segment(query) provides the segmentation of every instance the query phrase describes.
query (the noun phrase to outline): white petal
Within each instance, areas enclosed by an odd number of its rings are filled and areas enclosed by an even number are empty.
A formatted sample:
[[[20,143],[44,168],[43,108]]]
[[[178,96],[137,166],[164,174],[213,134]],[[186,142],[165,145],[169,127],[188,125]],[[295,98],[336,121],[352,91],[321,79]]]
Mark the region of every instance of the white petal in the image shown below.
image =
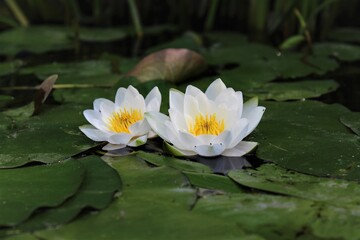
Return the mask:
[[[100,113],[93,110],[85,110],[83,113],[83,114],[87,121],[93,125],[96,128],[102,131],[108,131],[108,127],[107,126],[103,121],[101,118],[101,114]]]
[[[199,155],[207,157],[217,156],[221,154],[225,149],[225,146],[222,144],[214,144],[210,145],[204,145],[196,146],[196,148],[194,148],[194,151],[198,153]]]
[[[193,151],[190,151],[182,150],[174,146],[169,144],[169,143],[165,141],[164,144],[166,148],[166,150],[172,154],[172,155],[177,156],[192,156],[197,155],[197,153]]]
[[[160,109],[161,101],[162,99],[161,94],[158,88],[159,87],[154,87],[149,93],[146,97],[145,99],[146,111],[159,111]]]
[[[226,89],[226,87],[225,85],[220,78],[218,78],[210,84],[205,93],[207,97],[211,100],[215,100],[219,93]]]
[[[170,118],[167,116],[159,112],[153,111],[151,112],[149,112],[145,113],[145,117],[150,126],[154,132],[160,136],[160,137],[166,141],[170,142],[170,138],[168,137],[169,131],[166,124],[165,123],[170,121]]]
[[[248,101],[244,103],[243,107],[243,111],[242,116],[243,118],[247,116],[250,112],[258,106],[258,98],[256,97],[254,97],[248,100]]]
[[[132,135],[131,134],[123,133],[120,133],[112,135],[108,138],[108,142],[112,144],[123,144],[127,145],[131,139],[132,137]]]
[[[189,95],[195,97],[199,94],[204,94],[201,90],[194,86],[190,85],[188,85],[185,92],[185,95]]]
[[[119,108],[124,109],[124,108],[129,110],[130,109],[135,109],[145,112],[146,108],[145,105],[145,101],[143,97],[138,91],[138,90],[130,85],[127,90],[125,94],[125,98],[123,102],[119,107],[117,110],[117,111],[121,110]]]
[[[94,141],[107,141],[109,134],[108,134],[97,129],[90,125],[83,125],[85,126],[80,126],[79,129],[89,138]]]
[[[201,113],[205,115],[207,114],[211,114],[215,113],[216,109],[215,107],[216,105],[211,101],[210,101],[204,93],[200,92],[195,98],[198,104],[198,107]]]
[[[121,149],[127,146],[124,144],[113,144],[109,143],[102,148],[102,149],[106,151],[109,151]]]
[[[226,149],[228,145],[229,146],[231,142],[233,137],[232,136],[232,132],[230,131],[223,131],[223,132],[214,138],[213,143],[225,145],[224,146]]]
[[[181,92],[175,89],[170,89],[169,98],[169,102],[170,108],[176,109],[177,111],[182,112],[184,111],[184,93]]]
[[[109,101],[108,99],[102,98],[97,98],[99,99],[95,99],[93,103],[94,110],[97,112],[100,112],[100,105],[102,101]]]
[[[118,89],[115,97],[115,105],[117,109],[122,106],[123,103],[125,99],[125,97],[127,90],[127,89],[122,87]]]
[[[107,123],[108,122],[110,117],[112,117],[112,116],[115,111],[115,106],[113,102],[108,100],[106,101],[102,101],[100,104],[100,109],[103,122]]]
[[[184,115],[187,125],[187,126],[189,129],[195,120],[196,116],[201,113],[202,113],[199,108],[198,103],[194,97],[189,95],[185,95],[184,100]]]
[[[131,125],[129,128],[130,133],[134,136],[138,136],[146,134],[151,130],[150,126],[146,120],[144,119],[145,120],[138,121]]]
[[[253,142],[249,142],[243,141],[241,142],[233,148],[225,150],[222,154],[222,155],[232,157],[240,157],[246,154],[254,149],[258,144],[259,143]]]
[[[248,131],[247,132],[245,137],[248,135],[256,128],[260,121],[265,111],[265,107],[259,106],[254,109],[249,113],[245,116],[242,116],[248,119],[249,123]]]
[[[243,95],[241,91],[236,91],[238,92],[235,92],[237,98],[238,104],[239,102],[238,109],[238,115],[237,113],[238,118],[241,118],[243,110],[244,105],[243,102]]]
[[[148,132],[147,138],[149,139],[154,138],[158,136],[155,132],[151,130],[151,131]]]
[[[227,148],[231,148],[235,147],[238,143],[244,139],[248,131],[249,123],[247,119],[243,118],[241,119],[239,119],[230,131],[231,131],[232,135],[232,139],[230,143],[227,147]]]
[[[147,135],[143,135],[143,136],[138,137],[131,141],[127,144],[128,146],[135,147],[140,146],[146,143],[147,141]]]
[[[178,147],[184,150],[193,150],[196,146],[201,145],[203,145],[202,139],[187,132],[181,131],[179,131],[179,139],[183,146],[184,147]]]
[[[173,108],[170,108],[169,110],[169,114],[171,121],[174,125],[177,130],[188,131],[188,127],[185,120],[183,113]]]

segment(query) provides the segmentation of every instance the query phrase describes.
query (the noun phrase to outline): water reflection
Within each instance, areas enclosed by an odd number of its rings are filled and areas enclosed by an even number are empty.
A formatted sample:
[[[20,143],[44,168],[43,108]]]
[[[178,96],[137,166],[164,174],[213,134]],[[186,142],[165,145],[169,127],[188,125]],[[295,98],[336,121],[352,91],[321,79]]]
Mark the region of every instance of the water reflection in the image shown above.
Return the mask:
[[[191,158],[191,160],[201,163],[210,167],[214,173],[216,173],[227,174],[229,171],[237,169],[241,169],[245,167],[250,167],[252,166],[248,160],[244,157],[228,157],[224,156],[212,157],[211,158],[207,157],[196,156]]]

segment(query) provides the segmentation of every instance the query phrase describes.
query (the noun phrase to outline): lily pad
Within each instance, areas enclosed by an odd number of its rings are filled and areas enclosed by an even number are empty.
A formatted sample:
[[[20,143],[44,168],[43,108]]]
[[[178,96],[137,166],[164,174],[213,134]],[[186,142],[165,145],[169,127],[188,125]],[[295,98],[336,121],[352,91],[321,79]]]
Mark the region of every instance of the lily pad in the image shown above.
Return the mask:
[[[209,218],[214,217],[221,219],[234,228],[241,228],[248,233],[253,233],[261,236],[267,239],[295,239],[298,231],[308,224],[315,220],[315,212],[313,209],[312,202],[300,199],[277,196],[258,194],[230,194],[232,195],[213,196],[200,199],[193,210],[194,213],[204,214]],[[297,216],[291,222],[287,221],[289,216]]]
[[[355,133],[359,136],[360,136],[360,112],[350,112],[341,117],[340,120],[343,124],[349,128]]]
[[[214,32],[207,33],[206,32],[205,37],[209,39],[213,44],[212,49],[213,47],[224,46],[229,47],[242,45],[247,43],[247,36],[242,34],[237,33],[228,31],[216,31]]]
[[[187,49],[166,49],[151,54],[142,59],[127,75],[135,77],[141,81],[141,82],[145,82],[150,80],[161,79],[176,83],[183,81],[202,72],[206,67],[206,63],[202,56],[195,52]]]
[[[40,115],[31,117],[30,119],[17,124],[14,128],[8,130],[0,136],[1,141],[0,168],[17,167],[33,161],[39,161],[47,163],[54,162],[65,159],[79,152],[87,149],[95,144],[81,133],[77,128],[86,122],[81,112],[88,106],[80,105],[61,105],[63,106],[54,107],[45,111]]]
[[[7,105],[8,103],[14,100],[14,97],[6,95],[0,95],[0,108]]]
[[[258,88],[246,89],[244,90],[244,94],[250,97],[257,96],[261,99],[266,100],[275,100],[277,101],[294,100],[312,98],[318,97],[324,94],[334,91],[339,87],[338,83],[332,80],[306,80],[308,81],[286,82],[269,83],[262,85]]]
[[[85,28],[83,27],[79,29],[79,38],[81,41],[92,42],[108,42],[121,40],[125,38],[128,34],[124,31],[118,28]],[[73,34],[70,35],[74,38]]]
[[[328,34],[328,38],[331,40],[333,40],[341,42],[360,43],[360,29],[356,28],[339,28],[332,31]]]
[[[110,88],[69,88],[67,89],[56,89],[53,93],[54,99],[59,102],[66,103],[74,103],[87,104],[91,103],[97,98],[101,98],[114,99],[116,91],[116,89]]]
[[[110,62],[105,60],[89,60],[89,61],[66,63],[53,63],[40,65],[32,67],[23,68],[20,73],[23,74],[35,74],[39,79],[43,79],[49,76],[49,75],[58,74],[59,78],[56,84],[84,84],[99,85],[114,84],[119,80],[119,76],[115,74],[112,74],[112,67]]]
[[[21,52],[27,52],[34,53],[38,54],[50,51],[56,51],[68,49],[72,49],[74,46],[72,42],[68,37],[68,33],[69,29],[65,27],[55,26],[47,26],[37,26],[23,27],[13,28],[9,30],[0,33],[0,45],[2,46],[0,50],[0,54],[5,55],[15,55]]]
[[[15,61],[11,61],[0,63],[0,76],[2,76],[14,73],[22,66],[23,62],[20,60],[13,60]]]
[[[166,166],[171,167],[177,169],[181,171],[195,172],[206,173],[210,173],[211,169],[207,166],[199,163],[188,161],[190,160],[182,160],[167,156],[163,156],[158,154],[143,152],[144,151],[139,151],[138,153],[137,151],[137,156],[146,161],[156,166]]]
[[[334,57],[339,60],[342,61],[356,61],[360,60],[360,47],[358,46],[342,43],[316,43],[318,44],[314,44],[313,48],[314,50],[314,54],[318,56],[329,56]]]
[[[232,180],[225,176],[214,174],[206,173],[188,172],[184,172],[184,173],[188,178],[191,184],[196,187],[214,190],[218,190],[230,193],[238,193],[243,191],[241,187]]]
[[[360,183],[337,179],[322,178],[303,174],[287,170],[273,164],[264,164],[255,170],[253,169],[247,169],[239,171],[231,171],[228,176],[242,185],[253,188],[276,193],[322,202],[326,202],[327,204],[341,206],[352,204],[360,204]]]
[[[256,155],[260,158],[265,160],[274,162],[286,168],[305,173],[311,174],[317,176],[325,176],[339,178],[344,178],[350,180],[360,180],[360,150],[359,137],[349,132],[347,128],[340,123],[339,119],[350,111],[338,104],[329,105],[313,101],[302,101],[304,102],[283,103],[279,103],[264,102],[267,109],[261,122],[257,129],[250,139],[259,143]]]
[[[80,159],[79,161],[85,169],[86,173],[84,180],[77,193],[71,198],[58,207],[54,208],[45,209],[41,212],[38,213],[16,228],[25,231],[35,231],[33,230],[59,225],[68,222],[78,215],[84,208],[101,209],[105,208],[111,201],[115,192],[120,189],[121,183],[119,176],[116,171],[109,166],[97,156],[91,156]],[[76,161],[75,159],[70,161]]]
[[[76,193],[83,179],[85,172],[81,164],[76,161],[67,161],[62,163],[13,169],[1,169],[0,179],[1,183],[0,192],[0,226],[12,226],[18,224],[26,219],[39,207],[52,207],[57,206]]]
[[[210,217],[200,213],[199,214],[189,211],[196,198],[195,191],[187,186],[188,183],[185,177],[177,170],[165,167],[149,168],[145,163],[133,156],[106,159],[119,173],[123,181],[123,188],[122,195],[106,209],[95,215],[88,215],[64,226],[58,228],[35,232],[36,236],[45,239],[61,238],[66,239],[97,239],[101,238],[107,240],[122,238],[127,239],[137,238],[138,239],[169,239],[169,237],[176,239],[182,238],[191,239],[217,239],[222,238],[233,239],[252,234],[245,234],[239,227],[235,227],[226,221],[220,220],[216,217]]]

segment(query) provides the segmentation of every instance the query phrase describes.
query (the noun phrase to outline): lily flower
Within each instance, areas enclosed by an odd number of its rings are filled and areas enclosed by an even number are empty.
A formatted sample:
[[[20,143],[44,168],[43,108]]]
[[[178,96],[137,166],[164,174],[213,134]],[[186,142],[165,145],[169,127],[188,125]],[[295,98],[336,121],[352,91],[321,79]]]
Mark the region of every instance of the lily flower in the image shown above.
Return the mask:
[[[189,85],[186,89],[185,94],[174,89],[170,90],[170,103],[169,116],[153,111],[145,114],[147,120],[154,132],[164,139],[167,147],[175,156],[194,155],[198,155],[209,157],[221,155],[235,157],[239,157],[251,151],[257,146],[256,142],[241,141],[254,130],[260,121],[266,108],[259,105],[256,97],[243,104],[243,97],[241,91],[235,91],[231,88],[227,88],[221,79],[217,79],[208,87],[205,93],[193,86]]]
[[[151,129],[147,121],[144,117],[144,114],[149,111],[158,112],[161,104],[161,95],[159,89],[155,86],[148,94],[145,99],[132,85],[127,88],[118,88],[115,99],[115,103],[107,99],[101,98],[94,100],[93,104],[94,108],[83,111],[84,116],[91,125],[80,126],[80,130],[88,137],[94,141],[105,141],[109,143],[102,149],[107,150],[112,150],[124,148],[126,146],[136,147],[145,144],[148,138],[156,137],[156,135]]]

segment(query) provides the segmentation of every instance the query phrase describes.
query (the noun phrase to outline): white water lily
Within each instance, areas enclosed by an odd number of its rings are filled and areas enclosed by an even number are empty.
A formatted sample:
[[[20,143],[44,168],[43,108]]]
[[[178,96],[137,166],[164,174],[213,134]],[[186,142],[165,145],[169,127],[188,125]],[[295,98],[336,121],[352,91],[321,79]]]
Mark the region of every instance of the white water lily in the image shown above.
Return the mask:
[[[109,143],[102,149],[107,150],[112,150],[124,148],[126,146],[136,147],[145,144],[148,138],[156,137],[156,135],[151,129],[144,116],[147,111],[158,112],[161,104],[161,95],[158,88],[154,87],[146,97],[145,99],[132,85],[127,88],[118,88],[115,99],[115,103],[107,99],[102,98],[96,99],[93,103],[94,109],[88,109],[83,112],[84,116],[91,125],[85,125],[80,127],[80,129],[86,136],[95,141],[105,141]]]
[[[168,147],[174,155],[199,155],[208,157],[220,155],[229,156],[241,156],[249,152],[257,146],[256,142],[241,141],[254,130],[262,118],[265,108],[258,105],[258,99],[254,98],[243,104],[243,97],[241,91],[235,91],[231,88],[227,88],[221,79],[216,79],[208,88],[205,93],[193,86],[188,86],[185,93],[175,90],[170,90],[170,102],[169,117],[159,112],[149,112],[145,114],[147,120],[154,131],[168,143]]]

